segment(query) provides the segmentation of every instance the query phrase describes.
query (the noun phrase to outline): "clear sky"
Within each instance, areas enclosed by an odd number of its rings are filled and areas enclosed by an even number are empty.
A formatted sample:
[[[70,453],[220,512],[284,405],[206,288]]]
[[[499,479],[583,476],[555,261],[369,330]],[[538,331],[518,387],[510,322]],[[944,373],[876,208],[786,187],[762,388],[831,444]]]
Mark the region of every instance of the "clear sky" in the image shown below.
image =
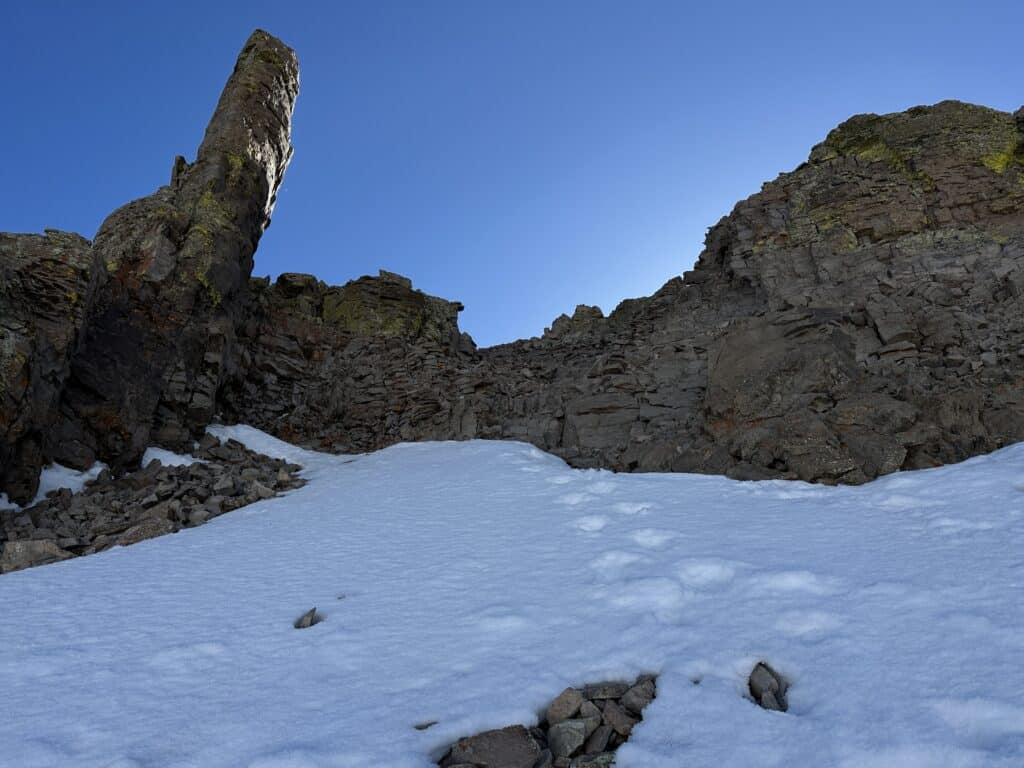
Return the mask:
[[[465,303],[460,325],[484,345],[539,334],[557,315],[585,302],[609,311],[623,298],[647,295],[693,264],[707,228],[766,181],[798,165],[835,124],[855,113],[895,111],[952,97],[1011,111],[1024,104],[1024,2],[698,2],[283,2],[0,2],[0,35],[4,64],[0,141],[3,150],[0,230],[30,232],[49,227],[77,231],[91,238],[108,212],[167,183],[175,154],[192,158],[235,57],[252,28],[263,27],[297,49],[303,82],[294,122],[295,153],[270,227],[256,255],[255,275],[303,270],[335,284],[384,268],[402,273],[427,292]]]

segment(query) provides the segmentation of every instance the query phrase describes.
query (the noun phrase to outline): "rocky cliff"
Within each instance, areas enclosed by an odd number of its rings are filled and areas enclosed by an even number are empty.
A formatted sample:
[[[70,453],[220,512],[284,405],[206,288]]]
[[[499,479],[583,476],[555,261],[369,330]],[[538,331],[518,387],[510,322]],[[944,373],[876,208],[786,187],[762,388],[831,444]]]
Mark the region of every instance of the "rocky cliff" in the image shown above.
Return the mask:
[[[954,101],[891,115],[856,116],[832,131],[802,166],[766,185],[711,229],[695,270],[671,280],[651,298],[625,301],[608,318],[589,306],[557,319],[543,337],[478,351],[456,326],[457,305],[425,296],[394,275],[360,279],[341,288],[326,286],[309,276],[285,275],[274,285],[258,284],[245,337],[245,363],[220,400],[224,414],[295,440],[333,450],[366,451],[400,440],[498,438],[527,440],[580,466],[725,473],[740,478],[784,477],[826,482],[860,482],[884,473],[951,462],[1024,438],[1024,113],[1012,115]]]
[[[738,478],[788,477],[823,482],[860,482],[887,472],[959,460],[1024,438],[1024,113],[1014,115],[952,101],[891,115],[857,115],[833,130],[800,167],[771,181],[711,229],[696,266],[648,298],[625,301],[607,317],[591,306],[556,319],[542,337],[481,350],[457,327],[459,304],[416,292],[408,279],[387,273],[334,287],[308,275],[284,274],[274,283],[248,278],[290,154],[290,120],[299,84],[294,53],[267,33],[255,32],[242,51],[194,163],[176,159],[170,185],[111,214],[92,243],[66,234],[0,235],[0,489],[19,502],[32,497],[40,463],[53,460],[81,468],[100,458],[118,472],[132,467],[150,442],[181,449],[213,418],[247,422],[296,442],[338,451],[367,451],[401,440],[490,438],[527,440],[582,467],[727,473]]]
[[[276,195],[291,155],[290,125],[298,87],[298,64],[292,51],[270,35],[258,30],[247,41],[223,92],[193,164],[177,157],[169,185],[112,213],[101,226],[92,245],[71,235],[4,235],[0,243],[0,265],[5,277],[0,315],[0,489],[17,502],[32,498],[41,462],[54,460],[73,467],[86,467],[99,458],[119,472],[137,463],[148,443],[183,447],[211,420],[217,393],[234,359],[235,328],[243,322],[241,310],[257,244],[270,219]]]

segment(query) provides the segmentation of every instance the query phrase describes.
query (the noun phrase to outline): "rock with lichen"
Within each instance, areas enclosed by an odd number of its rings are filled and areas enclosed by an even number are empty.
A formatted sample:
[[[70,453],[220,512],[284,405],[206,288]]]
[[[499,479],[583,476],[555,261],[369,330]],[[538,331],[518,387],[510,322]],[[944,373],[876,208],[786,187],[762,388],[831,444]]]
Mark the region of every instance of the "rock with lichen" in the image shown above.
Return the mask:
[[[298,65],[293,52],[273,36],[257,30],[244,45],[193,163],[176,158],[168,185],[115,211],[104,221],[91,245],[74,235],[0,235],[0,297],[0,489],[17,501],[28,501],[34,492],[41,463],[54,460],[79,469],[103,459],[117,472],[135,465],[149,443],[185,448],[213,417],[217,390],[234,364],[237,326],[242,322],[254,252],[270,217],[292,151],[290,137],[291,116],[298,90]]]
[[[92,245],[108,276],[88,315],[86,341],[72,360],[71,374],[61,404],[66,417],[60,427],[63,449],[53,457],[70,466],[84,466],[99,458],[119,469],[135,462],[149,443],[184,448],[212,418],[216,392],[230,364],[241,307],[259,238],[269,224],[275,198],[291,155],[290,120],[298,89],[298,70],[294,52],[270,35],[257,30],[242,49],[193,163],[177,158],[169,185],[112,213],[101,226]]]

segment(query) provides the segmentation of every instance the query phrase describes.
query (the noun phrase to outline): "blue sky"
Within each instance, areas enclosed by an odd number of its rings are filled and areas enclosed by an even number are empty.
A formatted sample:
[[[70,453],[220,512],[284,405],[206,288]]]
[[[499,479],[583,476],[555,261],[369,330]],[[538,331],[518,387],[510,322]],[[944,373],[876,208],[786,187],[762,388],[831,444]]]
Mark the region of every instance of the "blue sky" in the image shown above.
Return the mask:
[[[166,183],[176,153],[192,157],[238,51],[253,27],[265,28],[297,50],[303,81],[294,124],[295,153],[273,219],[257,253],[255,275],[303,270],[335,284],[384,268],[409,276],[420,289],[466,304],[460,323],[483,345],[539,334],[561,311],[571,313],[576,303],[599,304],[607,313],[623,298],[647,295],[694,263],[707,228],[767,180],[798,165],[834,125],[855,113],[895,111],[952,97],[1012,111],[1024,103],[1024,59],[1020,54],[1024,4],[1008,2],[749,2],[259,2],[2,3],[0,22],[5,65],[0,133],[4,154],[0,230],[73,229],[91,238],[107,212]]]

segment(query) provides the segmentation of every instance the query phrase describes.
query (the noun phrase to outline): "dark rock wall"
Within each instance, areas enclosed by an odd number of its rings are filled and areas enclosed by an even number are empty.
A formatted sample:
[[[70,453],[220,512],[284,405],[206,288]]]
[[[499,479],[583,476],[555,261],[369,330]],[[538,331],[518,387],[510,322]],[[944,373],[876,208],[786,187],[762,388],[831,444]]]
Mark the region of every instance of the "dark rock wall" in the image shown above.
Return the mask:
[[[360,278],[341,287],[328,286],[308,275],[284,274],[274,283],[252,280],[250,315],[241,336],[241,359],[236,375],[220,393],[221,419],[246,421],[296,443],[345,452],[368,450],[401,440],[455,438],[451,423],[454,377],[471,358],[472,340],[458,332],[457,315],[462,306],[415,291],[407,279],[383,271],[378,278]]]
[[[51,440],[57,424],[60,397],[69,374],[71,358],[79,346],[84,318],[93,304],[102,273],[88,242],[80,236],[51,230],[44,235],[13,235],[0,233],[0,490],[16,501],[27,501],[35,494],[42,458],[52,450]]]
[[[573,317],[560,316],[543,337],[478,351],[457,329],[455,305],[423,295],[392,276],[361,279],[338,289],[296,274],[256,289],[238,378],[222,391],[223,414],[305,443],[336,450],[369,450],[401,440],[495,438],[525,439],[576,464],[618,469],[723,472],[736,477],[791,477],[824,482],[859,482],[891,471],[955,461],[1024,438],[1024,142],[1020,117],[951,101],[894,115],[855,117],[835,129],[802,166],[770,183],[712,228],[695,270],[670,281],[651,298],[626,301],[605,319],[597,308],[578,307]]]

